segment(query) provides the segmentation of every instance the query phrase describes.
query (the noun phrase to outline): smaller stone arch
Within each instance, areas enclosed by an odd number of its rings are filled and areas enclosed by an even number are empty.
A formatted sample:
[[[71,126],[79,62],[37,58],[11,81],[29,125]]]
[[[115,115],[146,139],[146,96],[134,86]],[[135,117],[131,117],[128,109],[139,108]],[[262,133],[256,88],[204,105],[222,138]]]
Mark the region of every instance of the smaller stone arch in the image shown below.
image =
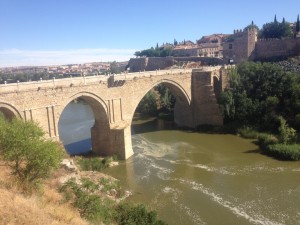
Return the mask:
[[[11,104],[3,102],[0,102],[0,112],[3,113],[6,118],[10,120],[14,118],[22,118],[20,111],[14,106]]]
[[[65,100],[62,105],[58,116],[57,123],[58,124],[62,113],[66,106],[71,102],[76,99],[81,99],[85,101],[91,108],[93,112],[95,121],[94,125],[91,129],[92,149],[93,152],[100,155],[111,155],[110,150],[111,150],[110,139],[110,126],[107,113],[108,113],[108,108],[104,101],[98,96],[92,93],[86,92],[79,92],[73,95],[72,95]]]

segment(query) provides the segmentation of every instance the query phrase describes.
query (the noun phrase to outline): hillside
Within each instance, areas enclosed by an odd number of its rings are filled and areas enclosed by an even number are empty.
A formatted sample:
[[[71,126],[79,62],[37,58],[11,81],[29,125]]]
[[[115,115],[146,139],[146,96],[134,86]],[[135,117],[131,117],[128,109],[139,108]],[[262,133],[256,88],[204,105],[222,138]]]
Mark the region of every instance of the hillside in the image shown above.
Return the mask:
[[[10,169],[0,160],[0,224],[5,225],[5,224],[14,225],[38,225],[42,224],[53,225],[55,224],[64,225],[70,224],[75,225],[87,225],[89,223],[81,218],[79,214],[70,204],[62,203],[62,195],[57,190],[57,180],[53,177],[47,180],[42,193],[35,193],[31,196],[28,196],[22,193],[10,175]]]

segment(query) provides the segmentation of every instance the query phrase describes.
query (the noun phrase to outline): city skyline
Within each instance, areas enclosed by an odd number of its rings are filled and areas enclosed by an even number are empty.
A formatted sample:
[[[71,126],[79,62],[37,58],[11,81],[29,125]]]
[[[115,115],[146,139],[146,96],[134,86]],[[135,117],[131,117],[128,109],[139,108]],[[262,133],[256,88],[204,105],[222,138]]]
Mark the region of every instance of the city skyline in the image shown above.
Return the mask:
[[[295,0],[290,0],[288,4],[278,2],[253,0],[251,4],[235,0],[228,2],[215,1],[210,3],[194,0],[165,2],[153,1],[147,1],[143,2],[135,0],[123,1],[82,1],[76,2],[68,0],[64,1],[45,1],[29,0],[24,2],[15,0],[0,0],[0,8],[4,9],[0,15],[0,26],[1,30],[0,41],[0,67],[19,66],[37,66],[58,65],[72,63],[82,63],[108,61],[125,61],[134,56],[133,52],[167,42],[188,40],[195,41],[205,35],[216,33],[230,34],[235,29],[242,29],[253,21],[261,28],[264,23],[273,21],[275,13],[280,22],[284,16],[286,21],[295,22],[299,12],[299,2]]]

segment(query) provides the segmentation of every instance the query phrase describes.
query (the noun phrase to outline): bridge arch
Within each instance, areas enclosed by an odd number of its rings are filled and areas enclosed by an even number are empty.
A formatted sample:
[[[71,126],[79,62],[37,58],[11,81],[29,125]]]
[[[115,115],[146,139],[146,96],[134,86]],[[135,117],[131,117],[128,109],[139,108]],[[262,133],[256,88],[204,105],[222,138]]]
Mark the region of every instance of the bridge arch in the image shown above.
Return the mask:
[[[214,72],[212,75],[212,83],[215,95],[217,100],[218,100],[220,96],[222,91],[222,87],[221,83],[220,74],[219,72]]]
[[[59,122],[61,118],[61,115],[66,107],[73,101],[79,100],[83,100],[87,104],[88,104],[92,111],[94,118],[94,123],[91,128],[91,133],[92,151],[96,154],[107,155],[110,148],[110,138],[109,133],[110,129],[108,117],[107,112],[108,112],[107,107],[104,101],[98,96],[92,93],[86,92],[79,92],[73,95],[72,95],[65,100],[62,104],[61,110],[59,114]]]
[[[170,79],[161,79],[161,80],[151,83],[148,87],[143,89],[139,96],[134,104],[133,110],[131,113],[131,118],[133,118],[135,112],[138,105],[147,93],[156,86],[160,84],[161,84],[167,87],[171,92],[176,99],[174,114],[175,123],[179,125],[180,126],[189,126],[191,122],[191,110],[191,98],[190,96],[184,88],[177,82]]]
[[[0,102],[0,112],[3,113],[6,118],[10,120],[14,118],[22,118],[20,111],[14,106],[11,104],[6,103],[4,102]]]

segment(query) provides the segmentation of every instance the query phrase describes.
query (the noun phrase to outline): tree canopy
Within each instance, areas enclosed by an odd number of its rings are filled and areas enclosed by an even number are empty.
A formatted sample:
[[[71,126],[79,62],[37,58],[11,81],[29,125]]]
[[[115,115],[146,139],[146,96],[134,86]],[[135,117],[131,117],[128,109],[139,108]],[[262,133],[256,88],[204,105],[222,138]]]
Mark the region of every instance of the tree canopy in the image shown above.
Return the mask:
[[[254,23],[252,20],[251,24],[250,24],[244,28],[244,31],[248,29],[253,29],[253,28],[257,29],[258,32],[259,30],[259,29],[257,25],[255,24]]]
[[[235,68],[229,71],[230,83],[230,89],[224,91],[221,96],[220,103],[226,122],[235,121],[242,125],[253,125],[262,129],[273,130],[277,129],[279,121],[279,116],[285,117],[289,124],[297,128],[300,128],[300,74],[285,72],[282,68],[277,65],[269,63],[261,63],[247,62],[239,65]]]
[[[134,55],[138,57],[164,57],[171,56],[172,54],[173,48],[169,47],[160,47],[162,48],[156,47],[155,50],[152,46],[150,49],[147,49],[140,51],[135,52]]]
[[[21,183],[35,185],[39,183],[39,181],[45,178],[50,174],[52,170],[58,167],[63,155],[62,147],[57,143],[45,138],[43,130],[35,123],[31,121],[25,122],[16,118],[11,121],[5,119],[4,115],[0,114],[0,157],[5,160],[12,169],[12,173],[16,176]]]
[[[267,39],[271,38],[275,38],[279,39],[293,36],[292,30],[288,22],[287,23],[283,17],[283,20],[280,24],[277,20],[275,14],[274,22],[264,24],[261,30],[260,37],[263,38]]]

